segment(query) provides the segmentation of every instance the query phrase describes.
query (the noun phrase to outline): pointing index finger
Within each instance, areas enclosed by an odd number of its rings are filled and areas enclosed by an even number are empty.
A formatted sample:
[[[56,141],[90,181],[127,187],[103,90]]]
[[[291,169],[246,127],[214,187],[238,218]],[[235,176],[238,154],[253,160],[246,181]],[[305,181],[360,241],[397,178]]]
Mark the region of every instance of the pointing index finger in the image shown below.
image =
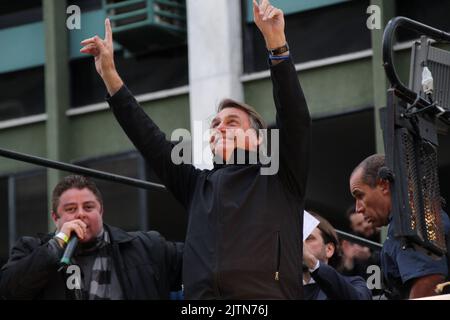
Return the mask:
[[[112,44],[112,30],[109,18],[106,18],[105,21],[105,39],[108,43]]]

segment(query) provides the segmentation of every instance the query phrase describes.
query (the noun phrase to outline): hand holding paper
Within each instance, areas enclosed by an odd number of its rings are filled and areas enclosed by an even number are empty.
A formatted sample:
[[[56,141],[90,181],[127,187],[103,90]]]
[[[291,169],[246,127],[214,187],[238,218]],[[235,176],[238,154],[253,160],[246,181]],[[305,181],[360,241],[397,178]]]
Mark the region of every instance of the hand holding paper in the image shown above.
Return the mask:
[[[316,218],[306,211],[304,211],[303,220],[303,241],[305,241],[308,236],[312,233],[314,229],[318,226],[319,222]]]

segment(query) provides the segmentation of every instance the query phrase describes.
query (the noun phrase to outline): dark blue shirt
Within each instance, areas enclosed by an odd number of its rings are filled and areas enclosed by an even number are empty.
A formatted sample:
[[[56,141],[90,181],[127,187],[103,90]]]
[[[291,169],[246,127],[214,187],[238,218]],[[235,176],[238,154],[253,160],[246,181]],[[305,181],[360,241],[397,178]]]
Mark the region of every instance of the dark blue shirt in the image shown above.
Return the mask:
[[[418,251],[411,247],[407,247],[406,249],[402,249],[402,244],[400,240],[394,236],[395,229],[393,220],[392,220],[388,227],[388,233],[381,252],[381,266],[385,283],[387,289],[393,293],[392,298],[408,298],[410,289],[410,285],[409,280],[435,274],[440,274],[447,278],[448,272],[447,260],[445,256],[438,259],[432,257],[423,252]],[[445,234],[448,235],[450,230],[450,221],[447,213],[442,214],[443,219]]]
[[[368,288],[364,279],[358,276],[351,277],[342,275],[332,267],[321,262],[318,269],[311,273],[312,278],[315,280],[315,283],[309,284],[303,286],[304,292],[304,300],[371,300],[372,296],[371,292]]]

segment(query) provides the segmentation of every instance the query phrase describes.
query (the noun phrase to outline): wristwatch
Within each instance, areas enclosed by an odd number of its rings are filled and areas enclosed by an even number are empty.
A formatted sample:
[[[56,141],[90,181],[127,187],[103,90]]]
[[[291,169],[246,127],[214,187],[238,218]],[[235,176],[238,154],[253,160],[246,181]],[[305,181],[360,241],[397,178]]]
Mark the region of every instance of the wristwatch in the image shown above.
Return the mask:
[[[289,51],[289,47],[287,43],[286,44],[280,47],[272,49],[268,49],[269,53],[273,56],[280,55],[284,53]]]

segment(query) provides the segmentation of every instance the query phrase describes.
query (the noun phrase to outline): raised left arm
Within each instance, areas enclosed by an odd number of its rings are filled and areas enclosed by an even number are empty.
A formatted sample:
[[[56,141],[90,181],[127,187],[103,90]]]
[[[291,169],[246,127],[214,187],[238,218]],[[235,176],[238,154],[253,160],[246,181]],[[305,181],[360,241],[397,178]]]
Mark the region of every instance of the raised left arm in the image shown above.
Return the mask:
[[[271,60],[271,76],[273,84],[273,92],[274,100],[277,111],[276,119],[277,127],[280,131],[279,149],[281,169],[288,173],[283,175],[286,179],[288,184],[293,188],[300,197],[304,196],[306,187],[307,174],[309,167],[311,120],[305,97],[301,88],[295,68],[289,56],[291,52],[287,51],[280,54],[278,57],[285,56],[282,60],[274,59]],[[279,48],[286,44],[284,13],[281,10],[272,6],[268,0],[262,0],[259,4],[254,0],[253,5],[254,21],[261,32],[266,42],[266,46],[269,50]]]

